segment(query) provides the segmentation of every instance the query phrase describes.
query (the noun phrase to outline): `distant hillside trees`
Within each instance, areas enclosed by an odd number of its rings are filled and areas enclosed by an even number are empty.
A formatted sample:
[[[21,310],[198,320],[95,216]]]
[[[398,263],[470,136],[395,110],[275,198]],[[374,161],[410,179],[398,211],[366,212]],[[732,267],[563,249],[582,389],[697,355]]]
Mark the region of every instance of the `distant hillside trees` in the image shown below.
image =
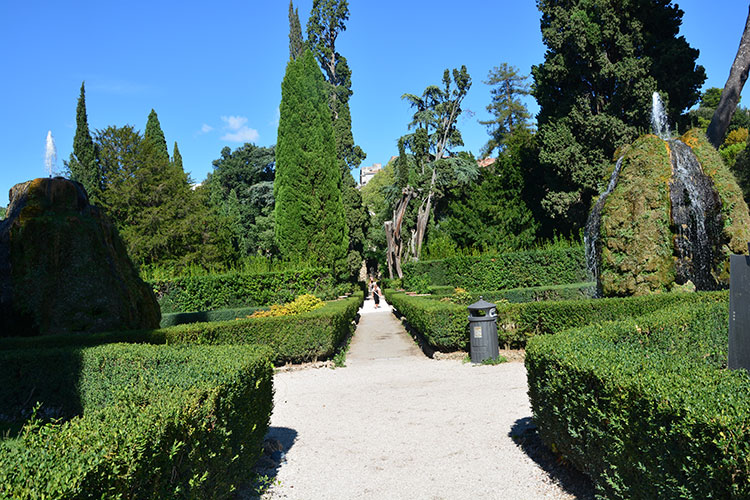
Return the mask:
[[[683,11],[666,1],[637,0],[624,2],[605,0],[538,0],[537,5],[542,14],[541,21],[542,39],[547,48],[544,62],[532,68],[533,81],[532,93],[540,106],[538,117],[539,158],[544,174],[542,204],[550,226],[563,233],[575,233],[584,225],[592,197],[597,193],[605,167],[611,164],[615,148],[632,141],[640,132],[648,130],[652,92],[658,91],[668,98],[667,107],[672,123],[685,110],[697,102],[705,74],[703,67],[696,65],[698,54],[679,33]]]
[[[305,50],[301,56],[288,62],[282,86],[282,95],[276,152],[276,174],[274,182],[275,207],[274,211],[276,240],[282,256],[289,258],[305,258],[327,264],[340,273],[345,272],[348,232],[342,200],[342,174],[337,162],[335,138],[324,78],[311,51]]]

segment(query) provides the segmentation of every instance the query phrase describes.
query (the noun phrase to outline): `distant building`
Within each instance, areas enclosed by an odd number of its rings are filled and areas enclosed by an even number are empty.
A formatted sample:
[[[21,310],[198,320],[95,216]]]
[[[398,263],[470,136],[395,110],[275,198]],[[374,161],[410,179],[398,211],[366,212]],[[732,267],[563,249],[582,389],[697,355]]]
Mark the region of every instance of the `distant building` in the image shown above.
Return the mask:
[[[367,166],[360,169],[360,187],[366,185],[374,176],[378,171],[382,170],[382,163],[375,163],[371,166]]]
[[[480,168],[485,167],[491,166],[495,163],[497,159],[495,158],[488,158],[490,157],[478,160],[477,159],[477,163]]]

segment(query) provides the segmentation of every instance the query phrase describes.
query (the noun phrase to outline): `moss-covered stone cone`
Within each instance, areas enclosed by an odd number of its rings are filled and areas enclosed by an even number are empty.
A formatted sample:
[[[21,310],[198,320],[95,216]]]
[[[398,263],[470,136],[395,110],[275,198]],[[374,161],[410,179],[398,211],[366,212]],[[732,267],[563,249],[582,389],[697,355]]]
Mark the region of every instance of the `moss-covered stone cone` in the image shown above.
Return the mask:
[[[0,336],[40,335],[79,332],[93,332],[124,329],[158,328],[161,313],[152,291],[139,277],[114,226],[96,207],[89,204],[87,195],[80,184],[61,178],[32,180],[15,186],[10,190],[10,202],[6,219],[0,221]]]
[[[603,296],[639,295],[671,290],[675,287],[677,255],[675,249],[675,231],[671,213],[670,186],[673,174],[669,143],[653,135],[645,135],[620,151],[623,156],[623,164],[617,185],[605,202],[602,212],[599,234],[599,280]],[[712,181],[721,201],[722,230],[721,239],[713,246],[718,249],[712,273],[719,286],[728,286],[729,272],[729,254],[747,254],[747,243],[750,239],[750,215],[734,176],[724,164],[716,151],[699,131],[691,130],[681,138],[694,152],[704,172]]]
[[[669,151],[665,142],[653,135],[647,135],[640,138],[622,151],[623,163],[617,185],[607,199],[602,212],[600,231],[601,259],[599,277],[603,295],[608,296],[640,295],[668,289],[674,281],[673,246],[670,215],[669,180],[672,174]]]

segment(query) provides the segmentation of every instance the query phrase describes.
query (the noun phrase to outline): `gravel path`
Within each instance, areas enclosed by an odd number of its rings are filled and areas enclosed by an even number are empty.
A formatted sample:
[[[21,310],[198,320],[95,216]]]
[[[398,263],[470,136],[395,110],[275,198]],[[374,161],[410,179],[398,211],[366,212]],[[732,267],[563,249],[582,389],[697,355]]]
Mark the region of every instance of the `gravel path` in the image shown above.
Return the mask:
[[[295,370],[275,374],[275,405],[268,438],[280,441],[285,459],[275,470],[277,482],[263,497],[269,499],[481,499],[592,498],[590,487],[582,476],[556,463],[555,458],[540,444],[530,417],[524,364],[515,362],[492,366],[475,366],[455,360],[432,360],[424,356],[386,305],[377,311],[366,301],[344,368]]]

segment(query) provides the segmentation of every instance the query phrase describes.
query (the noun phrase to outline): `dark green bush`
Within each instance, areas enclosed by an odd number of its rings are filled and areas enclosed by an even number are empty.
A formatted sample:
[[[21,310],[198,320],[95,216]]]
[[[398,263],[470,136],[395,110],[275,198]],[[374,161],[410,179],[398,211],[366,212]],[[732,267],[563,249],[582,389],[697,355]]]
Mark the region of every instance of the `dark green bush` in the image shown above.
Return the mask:
[[[480,296],[491,302],[505,300],[512,303],[521,303],[539,301],[562,300],[571,300],[592,298],[595,291],[595,282],[584,282],[570,284],[520,288],[486,291],[473,291],[471,294],[475,302]],[[433,297],[440,298],[452,296],[456,287],[446,286],[431,286],[428,291]]]
[[[161,320],[160,327],[164,328],[183,324],[211,322],[233,320],[239,318],[244,318],[254,313],[255,311],[268,309],[265,307],[245,307],[247,308],[228,309],[224,309],[212,311],[201,311],[185,313],[175,313],[163,314]]]
[[[412,290],[412,283],[422,286],[422,280],[433,286],[456,286],[472,290],[497,290],[514,288],[577,283],[586,281],[588,277],[583,246],[574,248],[527,251],[476,257],[458,256],[440,260],[409,262],[404,264],[404,287],[408,290]]]
[[[641,315],[678,303],[686,305],[705,302],[726,302],[729,295],[725,292],[680,293],[660,294],[638,297],[538,302],[498,305],[498,338],[500,344],[512,348],[523,348],[529,338],[538,335],[556,333],[569,328]],[[386,298],[416,331],[425,337],[433,348],[443,351],[468,350],[468,312],[466,307],[425,297],[415,297],[391,290],[385,290]]]
[[[43,349],[0,352],[0,414],[24,416],[35,402],[41,404],[38,414],[44,416],[63,415],[66,420],[49,424],[33,419],[16,439],[0,441],[0,498],[228,498],[235,487],[247,478],[247,474],[259,456],[271,413],[273,369],[268,348],[244,346],[180,347],[115,344],[90,348]]]
[[[344,339],[352,332],[354,319],[363,302],[363,292],[356,292],[351,298],[328,302],[324,307],[307,313],[297,315],[266,318],[248,318],[218,322],[186,324],[154,330],[104,333],[89,335],[63,335],[29,338],[0,338],[0,350],[26,348],[95,345],[117,342],[141,342],[155,344],[259,344],[271,346],[276,363],[299,362],[330,358]]]
[[[526,356],[530,398],[534,417],[542,439],[592,479],[601,498],[620,499],[750,499],[750,377],[745,370],[727,370],[727,303],[716,303],[675,304],[671,307],[639,318],[588,326],[554,335],[534,338],[529,343]]]
[[[265,273],[252,273],[236,272],[176,278],[172,280],[150,283],[155,291],[163,313],[204,311],[220,309],[261,306],[292,301],[298,294],[313,293],[325,299],[331,299],[346,291],[351,291],[349,283],[337,284],[327,268],[311,268],[297,271],[285,271]]]

